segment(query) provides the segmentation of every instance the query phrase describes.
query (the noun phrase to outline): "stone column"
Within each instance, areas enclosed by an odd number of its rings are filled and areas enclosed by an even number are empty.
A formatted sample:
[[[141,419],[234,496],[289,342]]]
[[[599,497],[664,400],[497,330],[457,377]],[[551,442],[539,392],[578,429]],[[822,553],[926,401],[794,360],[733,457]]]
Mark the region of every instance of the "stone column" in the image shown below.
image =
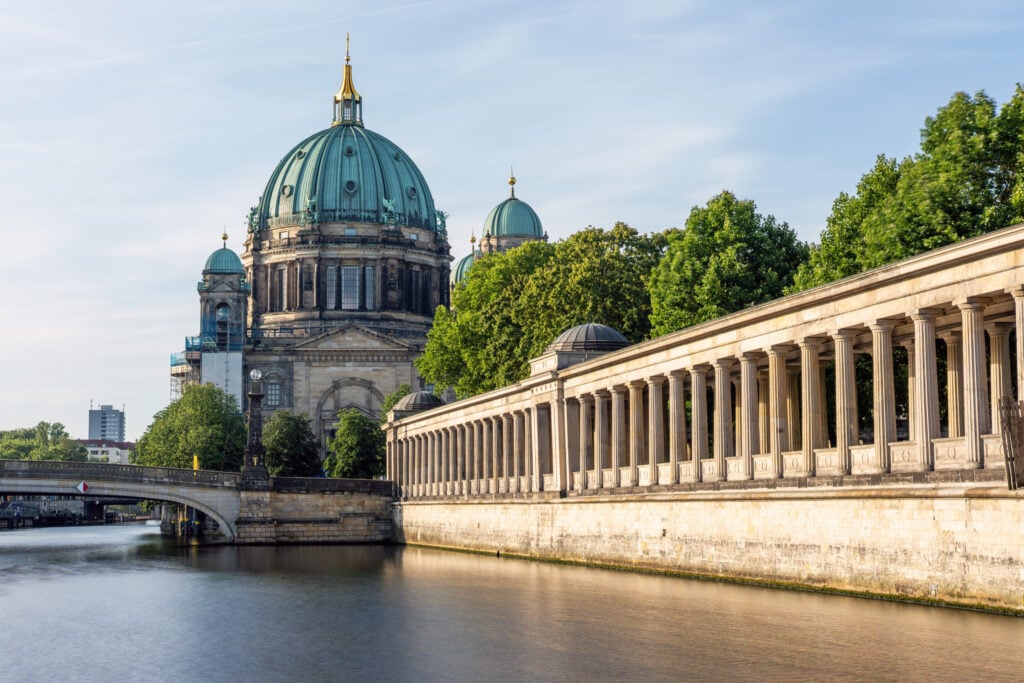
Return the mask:
[[[767,371],[760,371],[757,376],[757,385],[759,434],[756,453],[761,454],[765,454],[770,453],[770,433],[771,429],[769,413],[769,376]]]
[[[913,442],[915,438],[916,428],[916,419],[915,421],[916,410],[915,399],[916,395],[915,370],[915,355],[913,339],[907,339],[900,342],[907,354],[907,380],[908,402],[907,409],[908,439]]]
[[[650,473],[649,478],[650,485],[656,485],[660,483],[658,479],[659,472],[658,465],[664,458],[664,445],[665,441],[664,424],[664,407],[663,388],[666,378],[659,376],[648,378],[649,413],[648,418],[648,452]]]
[[[889,468],[889,444],[896,440],[895,394],[893,362],[892,334],[894,327],[894,322],[881,320],[869,326],[872,332],[873,378],[873,420],[875,464],[879,472],[887,472]]]
[[[479,493],[487,493],[491,475],[492,449],[491,424],[489,418],[483,418],[479,423],[479,433],[481,446],[480,450],[481,468],[479,479]]]
[[[724,479],[727,466],[726,459],[733,456],[734,452],[732,416],[732,385],[730,376],[733,363],[731,359],[718,359],[712,363],[714,374],[714,409],[713,424],[714,432],[713,445],[715,468],[714,480]]]
[[[802,455],[804,462],[804,469],[808,476],[813,476],[815,472],[815,460],[814,449],[824,447],[822,391],[820,364],[820,352],[821,340],[809,336],[799,342],[801,357],[801,389],[803,410],[801,418],[802,442]]]
[[[515,430],[513,415],[505,414],[501,417],[502,423],[502,475],[505,481],[504,492],[507,493],[512,492],[511,469],[510,459],[514,459],[513,434]]]
[[[985,388],[986,381],[984,364],[985,352],[983,322],[983,303],[970,300],[959,304],[962,320],[964,397],[964,430],[966,461],[976,467],[980,466],[983,456],[983,447],[980,436],[987,431],[987,398]]]
[[[769,365],[769,453],[771,454],[775,477],[781,477],[783,473],[783,462],[782,453],[788,443],[788,431],[786,406],[787,400],[786,356],[791,348],[787,345],[774,345],[767,350]]]
[[[580,492],[587,488],[588,461],[593,458],[593,448],[591,443],[594,433],[592,421],[592,412],[594,404],[594,397],[585,394],[578,397],[579,407],[579,466],[580,480],[576,487]]]
[[[609,456],[609,442],[606,436],[608,427],[609,394],[604,391],[597,391],[594,395],[594,466],[596,474],[595,481],[595,489],[604,487],[603,478],[603,467]]]
[[[541,471],[540,456],[543,448],[540,439],[543,433],[540,423],[544,412],[540,407],[535,405],[531,410],[530,431],[531,452],[530,465],[530,483],[531,491],[538,492],[543,490],[543,474]]]
[[[947,350],[946,358],[948,434],[950,438],[963,436],[963,370],[962,335],[960,331],[947,332],[942,338],[945,342]]]
[[[939,435],[939,423],[936,356],[935,349],[935,311],[928,309],[922,309],[910,315],[914,323],[915,355],[915,412],[916,431],[915,440],[922,450],[926,469],[931,469],[934,462],[932,440]],[[965,369],[967,364],[965,355]]]
[[[800,413],[800,402],[801,388],[799,372],[799,367],[786,366],[787,393],[786,398],[788,451],[794,451],[800,449],[801,431],[797,426],[801,424]]]
[[[491,418],[492,450],[492,482],[491,493],[498,493],[500,489],[499,481],[502,475],[501,464],[502,466],[502,443],[503,433],[501,416],[496,416]]]
[[[1015,396],[1017,401],[1024,400],[1024,367],[1024,287],[1019,287],[1012,290],[1012,295],[1014,299],[1015,309],[1016,349],[1017,386]]]
[[[692,457],[694,469],[694,481],[699,483],[702,479],[701,467],[702,461],[708,457],[707,392],[707,366],[696,366],[690,370],[691,377],[692,445]]]
[[[523,460],[524,441],[525,419],[524,414],[520,411],[515,411],[512,416],[513,422],[512,467],[512,480],[510,492],[515,493],[519,493],[521,480],[520,464]]]
[[[745,353],[740,356],[741,389],[740,396],[741,403],[740,410],[740,431],[741,437],[739,455],[743,457],[744,478],[748,479],[753,476],[754,466],[752,458],[760,445],[760,431],[758,417],[758,394],[757,365],[759,354],[753,353]]]
[[[641,380],[635,380],[628,383],[630,400],[629,411],[630,422],[629,437],[629,463],[631,482],[631,486],[639,486],[639,475],[638,466],[644,452],[645,442],[644,395],[645,383]]]
[[[836,360],[835,380],[836,386],[836,452],[838,461],[844,474],[850,473],[850,446],[857,444],[859,431],[857,422],[855,371],[853,349],[856,334],[856,330],[838,330],[833,336]]]
[[[620,487],[620,467],[627,449],[627,432],[625,414],[625,387],[616,386],[611,388],[611,447],[612,487]]]
[[[527,491],[534,491],[538,489],[533,488],[535,467],[534,454],[533,432],[534,428],[533,421],[533,415],[536,409],[534,408],[527,408],[524,413],[524,446],[523,475],[526,479]]]
[[[669,372],[669,461],[670,467],[669,484],[676,484],[679,480],[679,462],[685,459],[687,439],[685,413],[684,383],[685,371],[677,370]]]
[[[999,402],[1003,396],[1012,397],[1010,366],[1009,333],[1013,327],[1002,323],[997,323],[984,326],[989,336],[991,414],[988,433],[1001,433],[999,406]]]

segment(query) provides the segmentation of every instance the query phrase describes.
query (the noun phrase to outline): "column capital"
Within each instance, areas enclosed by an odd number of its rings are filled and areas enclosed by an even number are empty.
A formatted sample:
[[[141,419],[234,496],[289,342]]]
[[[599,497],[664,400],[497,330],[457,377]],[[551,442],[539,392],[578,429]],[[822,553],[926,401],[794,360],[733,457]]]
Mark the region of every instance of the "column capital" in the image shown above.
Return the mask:
[[[825,341],[827,341],[827,337],[821,336],[810,336],[802,339],[797,342],[797,346],[801,349],[805,349],[818,350]]]
[[[794,345],[790,344],[776,344],[769,347],[766,352],[769,357],[776,357],[788,355],[794,348]]]
[[[660,386],[666,383],[666,377],[663,375],[654,375],[646,379],[646,383],[650,386]]]
[[[933,308],[925,307],[913,311],[909,314],[911,319],[916,322],[921,321],[934,321],[937,317],[943,313],[943,309],[939,308]]]
[[[737,356],[737,357],[741,363],[757,363],[765,353],[762,351],[744,351]]]
[[[962,310],[974,310],[978,308],[983,308],[991,303],[991,299],[987,297],[982,297],[975,296],[971,297],[964,297],[953,302],[956,307]]]
[[[729,357],[725,357],[727,358],[722,358],[712,361],[711,366],[715,368],[731,369],[735,364],[734,358]]]
[[[614,385],[608,389],[609,393],[614,396],[617,395],[623,395],[627,393],[628,389],[626,385]]]
[[[963,334],[961,330],[946,330],[939,333],[937,336],[941,339],[948,343],[961,343]]]
[[[1015,287],[1008,291],[1015,299],[1024,299],[1024,285]]]
[[[690,374],[693,375],[707,376],[706,375],[710,366],[706,364],[699,364],[690,368]]]
[[[628,382],[627,384],[628,388],[633,389],[639,389],[643,388],[647,386],[647,381],[640,379],[636,379]]]
[[[689,376],[689,371],[685,369],[677,369],[669,371],[668,375],[670,379],[684,379]]]
[[[984,325],[984,330],[989,333],[990,336],[999,336],[1008,335],[1014,328],[1014,324],[1005,322],[989,322]]]
[[[830,333],[830,335],[834,341],[846,341],[853,342],[859,334],[860,330],[853,328],[841,328]]]
[[[868,325],[869,329],[873,332],[891,332],[899,321],[894,319],[880,319]]]
[[[594,395],[587,393],[583,393],[576,397],[578,401],[582,404],[588,404],[594,402]]]

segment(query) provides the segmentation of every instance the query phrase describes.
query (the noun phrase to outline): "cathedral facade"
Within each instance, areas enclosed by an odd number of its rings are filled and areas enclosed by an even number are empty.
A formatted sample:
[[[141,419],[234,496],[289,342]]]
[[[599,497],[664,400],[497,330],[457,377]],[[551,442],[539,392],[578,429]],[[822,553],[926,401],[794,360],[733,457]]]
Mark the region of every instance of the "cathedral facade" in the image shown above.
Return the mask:
[[[172,391],[191,381],[213,382],[244,400],[238,387],[253,369],[262,372],[266,414],[285,408],[308,416],[323,448],[334,430],[339,410],[353,407],[369,417],[378,418],[384,398],[405,383],[418,390],[421,383],[412,361],[422,353],[436,306],[448,304],[451,257],[443,213],[436,210],[428,184],[414,162],[395,143],[363,126],[362,98],[355,86],[347,55],[342,85],[334,97],[332,125],[296,143],[273,170],[257,205],[249,211],[247,233],[241,258],[225,247],[210,256],[200,284],[201,335],[186,339],[186,352],[172,356]],[[235,335],[219,334],[218,321]]]

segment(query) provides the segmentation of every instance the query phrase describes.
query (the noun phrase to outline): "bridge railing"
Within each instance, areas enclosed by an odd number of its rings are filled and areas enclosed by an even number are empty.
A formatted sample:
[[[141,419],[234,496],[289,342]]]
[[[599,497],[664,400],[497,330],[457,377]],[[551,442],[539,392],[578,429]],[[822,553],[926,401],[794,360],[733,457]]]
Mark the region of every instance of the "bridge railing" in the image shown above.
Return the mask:
[[[273,477],[273,489],[278,492],[329,493],[368,493],[382,495],[394,495],[394,482],[385,480],[350,479],[312,478],[286,477]]]
[[[0,476],[29,476],[41,474],[48,474],[60,476],[73,476],[87,482],[90,479],[116,480],[138,482],[142,481],[161,483],[195,483],[236,486],[242,476],[238,473],[131,465],[126,465],[68,461],[24,461],[0,460]]]

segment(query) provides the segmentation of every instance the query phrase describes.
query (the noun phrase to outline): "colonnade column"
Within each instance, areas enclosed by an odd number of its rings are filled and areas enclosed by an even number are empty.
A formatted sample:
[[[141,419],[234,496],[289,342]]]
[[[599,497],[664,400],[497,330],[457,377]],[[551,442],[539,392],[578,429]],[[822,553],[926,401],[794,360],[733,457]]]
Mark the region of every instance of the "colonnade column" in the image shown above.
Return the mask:
[[[1011,328],[1002,322],[985,326],[989,336],[991,418],[988,432],[993,434],[1001,432],[999,402],[1003,396],[1012,396],[1010,373],[1009,335]]]
[[[769,348],[767,352],[769,363],[769,451],[772,457],[775,478],[783,475],[783,462],[782,453],[788,443],[787,406],[787,398],[786,356],[790,347],[786,345],[776,345]]]
[[[625,411],[625,388],[620,386],[611,387],[611,460],[612,474],[611,487],[620,487],[620,469],[627,446],[628,437],[626,428]]]
[[[984,363],[985,352],[983,322],[983,303],[969,299],[959,304],[962,320],[963,348],[964,409],[964,432],[966,461],[969,465],[980,466],[983,452],[981,436],[985,431],[985,423],[988,412],[985,387],[986,381]]]
[[[502,416],[495,416],[491,418],[491,426],[492,444],[491,448],[492,456],[492,478],[491,493],[498,493],[500,488],[499,484],[501,476],[501,468],[502,434]]]
[[[922,309],[910,315],[914,323],[915,355],[914,367],[916,422],[915,440],[919,445],[923,458],[925,469],[931,469],[934,462],[934,453],[932,440],[939,435],[939,424],[936,357],[935,350],[935,322],[936,312],[930,309]],[[966,350],[967,342],[965,333],[965,367],[967,374],[972,373],[966,360]],[[977,320],[980,324],[980,308]],[[979,334],[982,332],[979,323]]]
[[[873,373],[873,395],[874,467],[872,473],[889,471],[889,444],[896,440],[895,394],[893,362],[892,333],[895,323],[885,320],[881,320],[869,326],[872,333]]]
[[[658,485],[659,465],[664,456],[664,399],[663,395],[664,377],[656,376],[647,380],[649,404],[648,435],[649,485]]]
[[[512,485],[510,463],[510,459],[514,459],[513,434],[515,430],[513,415],[505,414],[501,416],[502,424],[502,474],[504,481],[503,493],[508,493],[512,491]]]
[[[726,466],[726,458],[732,457],[734,452],[732,410],[732,385],[730,375],[732,364],[731,359],[719,359],[712,363],[714,374],[714,415],[713,420],[714,436],[713,441],[714,473],[707,481],[717,481],[725,478]]]
[[[836,360],[835,378],[836,390],[836,453],[840,470],[844,474],[850,473],[850,446],[856,444],[858,432],[856,404],[855,370],[853,352],[853,343],[856,337],[856,330],[838,330],[833,336]]]
[[[708,454],[707,401],[707,370],[706,366],[697,366],[690,369],[691,379],[692,443],[693,480],[699,483],[702,479],[701,464]]]
[[[686,432],[684,386],[684,371],[675,371],[669,372],[669,457],[670,471],[668,484],[676,484],[679,480],[678,472],[679,468],[678,463],[685,458],[687,438]]]
[[[1015,308],[1016,348],[1017,387],[1016,400],[1020,400],[1024,399],[1024,366],[1024,324],[1024,287],[1019,287],[1012,290],[1012,295],[1014,300]]]
[[[579,407],[579,466],[580,480],[576,487],[580,491],[587,489],[588,460],[593,457],[593,440],[594,432],[592,423],[591,414],[594,404],[594,398],[589,395],[582,395],[578,397]]]
[[[742,478],[747,479],[751,478],[754,472],[753,455],[758,451],[760,444],[760,431],[759,427],[757,366],[758,354],[752,353],[745,353],[740,356],[740,442],[739,454],[743,459],[743,467]]]
[[[801,387],[799,373],[799,367],[794,367],[786,365],[787,391],[786,399],[787,421],[788,451],[799,450],[802,433],[797,427],[801,422],[800,415],[800,405]]]
[[[524,410],[523,429],[523,446],[524,450],[523,457],[523,475],[525,478],[527,491],[533,491],[537,490],[534,486],[534,474],[536,470],[536,464],[534,460],[534,450],[533,433],[534,429],[533,416],[536,411],[536,408],[528,408]]]
[[[485,418],[480,421],[480,431],[481,447],[480,451],[481,461],[481,471],[479,485],[479,493],[483,494],[489,492],[491,476],[491,467],[493,458],[492,447],[492,425],[489,418]]]
[[[820,340],[813,337],[802,339],[798,344],[801,355],[801,386],[802,404],[801,427],[801,446],[806,476],[813,476],[815,472],[815,449],[824,446],[823,432],[821,426],[824,422],[823,418],[822,391],[820,365]]]
[[[630,405],[629,410],[630,421],[629,438],[629,452],[630,486],[639,486],[639,475],[638,466],[644,452],[645,440],[645,428],[643,404],[645,382],[638,380],[629,382]]]
[[[530,490],[534,492],[538,492],[543,490],[543,477],[540,466],[540,458],[542,450],[542,445],[540,439],[543,433],[540,422],[542,412],[537,405],[530,410],[530,451],[531,451],[529,468],[530,470]]]
[[[594,395],[594,463],[595,477],[594,488],[600,488],[604,487],[603,474],[603,468],[609,454],[609,441],[604,437],[608,431],[608,415],[609,401],[607,391],[597,391]]]
[[[523,459],[525,420],[523,412],[519,411],[515,411],[512,416],[513,425],[512,450],[512,479],[510,488],[510,492],[515,493],[520,492],[521,486],[521,480],[520,463]]]
[[[963,372],[962,335],[961,331],[952,331],[947,333],[942,337],[945,342],[947,350],[946,362],[947,382],[947,400],[948,434],[949,438],[963,436]]]
[[[767,371],[761,371],[757,373],[758,420],[759,426],[758,441],[756,445],[756,454],[765,454],[770,453],[770,435],[771,427],[770,422],[769,399],[769,380]]]

